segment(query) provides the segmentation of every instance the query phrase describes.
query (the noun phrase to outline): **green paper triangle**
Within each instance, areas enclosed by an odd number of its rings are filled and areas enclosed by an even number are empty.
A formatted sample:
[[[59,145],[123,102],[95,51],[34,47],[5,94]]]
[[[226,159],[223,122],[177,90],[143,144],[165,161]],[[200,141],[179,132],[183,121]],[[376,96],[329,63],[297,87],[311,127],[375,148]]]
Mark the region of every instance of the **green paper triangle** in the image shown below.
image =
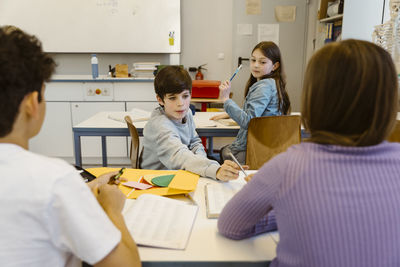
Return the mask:
[[[171,175],[166,175],[158,176],[152,179],[151,182],[156,185],[162,187],[167,187],[170,183],[174,177],[175,175],[173,174]]]

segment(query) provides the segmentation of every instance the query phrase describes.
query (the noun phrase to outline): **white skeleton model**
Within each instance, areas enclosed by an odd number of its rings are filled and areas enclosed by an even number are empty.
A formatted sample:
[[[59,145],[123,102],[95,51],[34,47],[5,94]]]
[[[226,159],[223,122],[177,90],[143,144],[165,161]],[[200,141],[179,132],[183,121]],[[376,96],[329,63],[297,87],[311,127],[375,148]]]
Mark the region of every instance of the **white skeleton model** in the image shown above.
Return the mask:
[[[391,18],[384,23],[376,26],[372,35],[372,41],[385,49],[390,53],[396,66],[397,72],[400,73],[400,0],[390,0],[389,4],[390,6],[390,14]]]

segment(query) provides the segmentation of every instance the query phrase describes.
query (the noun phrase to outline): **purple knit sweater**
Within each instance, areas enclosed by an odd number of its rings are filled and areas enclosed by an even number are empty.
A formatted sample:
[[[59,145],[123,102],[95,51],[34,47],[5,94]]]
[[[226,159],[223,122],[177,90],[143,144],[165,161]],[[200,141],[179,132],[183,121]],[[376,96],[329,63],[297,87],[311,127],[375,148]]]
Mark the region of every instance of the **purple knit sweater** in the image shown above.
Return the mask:
[[[220,233],[229,238],[241,239],[265,232],[274,227],[267,224],[265,218],[269,210],[274,209],[280,236],[280,240],[277,249],[277,256],[270,266],[290,266],[319,267],[342,266],[355,267],[400,266],[400,144],[384,142],[378,145],[367,147],[349,147],[303,143],[292,147],[265,164],[253,178],[226,206],[219,217],[218,226]]]

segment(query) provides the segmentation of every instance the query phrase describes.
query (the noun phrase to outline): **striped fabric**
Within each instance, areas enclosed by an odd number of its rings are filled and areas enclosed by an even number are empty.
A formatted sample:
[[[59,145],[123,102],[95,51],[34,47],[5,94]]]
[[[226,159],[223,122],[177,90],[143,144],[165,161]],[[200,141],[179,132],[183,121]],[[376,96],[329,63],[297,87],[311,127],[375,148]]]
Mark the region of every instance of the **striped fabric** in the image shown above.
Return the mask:
[[[249,183],[228,203],[219,217],[218,226],[220,233],[230,238],[241,239],[268,231],[274,227],[272,217],[269,218],[270,224],[264,222],[267,212],[274,209],[280,236],[280,241],[277,248],[277,256],[270,266],[292,266],[317,267],[344,266],[355,267],[400,266],[400,144],[384,142],[378,145],[369,147],[349,147],[303,143],[292,147],[286,152],[279,155],[264,165]]]

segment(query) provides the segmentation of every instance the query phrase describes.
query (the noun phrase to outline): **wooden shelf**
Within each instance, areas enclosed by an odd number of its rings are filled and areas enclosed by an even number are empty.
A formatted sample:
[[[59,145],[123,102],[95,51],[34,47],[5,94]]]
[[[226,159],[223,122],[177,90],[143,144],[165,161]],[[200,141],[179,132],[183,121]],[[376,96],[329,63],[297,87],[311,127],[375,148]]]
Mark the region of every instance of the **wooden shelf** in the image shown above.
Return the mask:
[[[337,20],[341,20],[343,18],[343,14],[341,14],[331,17],[325,18],[318,21],[322,23],[335,21]]]

